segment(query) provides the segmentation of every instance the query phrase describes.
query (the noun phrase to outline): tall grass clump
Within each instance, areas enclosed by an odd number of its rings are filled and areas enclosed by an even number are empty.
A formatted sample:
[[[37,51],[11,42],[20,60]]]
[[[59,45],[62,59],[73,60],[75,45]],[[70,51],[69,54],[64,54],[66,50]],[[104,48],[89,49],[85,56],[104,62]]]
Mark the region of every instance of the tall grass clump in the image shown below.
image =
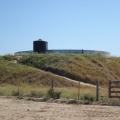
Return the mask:
[[[92,102],[95,101],[95,96],[89,93],[85,93],[81,96],[81,100],[85,100],[90,101]]]
[[[47,96],[51,98],[59,99],[61,95],[62,91],[58,91],[53,89],[49,89],[47,92]]]
[[[26,96],[39,98],[41,97],[44,97],[45,95],[43,92],[37,91],[32,90],[29,95]]]

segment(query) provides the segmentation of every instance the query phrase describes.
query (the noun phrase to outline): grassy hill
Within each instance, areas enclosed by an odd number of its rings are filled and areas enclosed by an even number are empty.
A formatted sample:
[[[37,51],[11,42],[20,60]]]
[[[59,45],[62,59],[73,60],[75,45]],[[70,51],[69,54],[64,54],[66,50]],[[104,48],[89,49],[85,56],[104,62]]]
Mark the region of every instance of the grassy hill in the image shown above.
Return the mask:
[[[37,68],[47,71],[63,76],[79,81],[79,80],[85,82],[95,84],[97,79],[98,80],[102,83],[100,84],[107,84],[109,80],[113,80],[117,79],[120,80],[120,58],[114,57],[106,57],[99,55],[92,55],[86,54],[80,55],[70,54],[64,55],[66,54],[34,54],[32,55],[27,55],[23,56],[19,63]]]
[[[23,81],[29,80],[36,83],[40,83],[40,76],[42,75],[43,82],[44,81],[50,81],[47,79],[55,79],[59,82],[56,84],[60,86],[62,84],[66,85],[69,83],[63,82],[65,80],[58,80],[62,78],[60,78],[54,75],[55,74],[57,74],[63,76],[79,81],[79,80],[84,82],[89,83],[95,84],[97,79],[98,80],[99,80],[101,84],[106,85],[107,85],[108,81],[111,80],[116,80],[114,79],[120,80],[120,58],[116,57],[105,57],[98,54],[96,55],[85,54],[81,55],[69,54],[33,54],[29,55],[23,55],[21,59],[19,61],[18,59],[18,64],[15,64],[4,60],[0,60],[0,71],[1,77],[0,79],[5,82],[6,81],[9,79],[9,82],[12,82],[19,78]],[[3,59],[3,58],[10,61],[13,60],[14,56],[6,55],[7,56],[2,56],[1,59]],[[50,72],[45,72],[48,71]]]
[[[61,87],[61,86],[64,87],[69,87],[76,86],[77,84],[73,82],[69,81],[69,82],[64,78],[58,77],[60,76],[55,76],[55,75],[49,72],[46,72],[42,70],[35,68],[19,64],[14,63],[11,61],[5,60],[6,58],[6,56],[1,56],[0,59],[0,85],[3,84],[8,84],[17,85],[20,80],[20,84],[26,83],[29,84],[33,84],[41,86],[50,86],[51,82],[51,80],[54,80],[54,86]],[[11,58],[10,60],[12,60]]]

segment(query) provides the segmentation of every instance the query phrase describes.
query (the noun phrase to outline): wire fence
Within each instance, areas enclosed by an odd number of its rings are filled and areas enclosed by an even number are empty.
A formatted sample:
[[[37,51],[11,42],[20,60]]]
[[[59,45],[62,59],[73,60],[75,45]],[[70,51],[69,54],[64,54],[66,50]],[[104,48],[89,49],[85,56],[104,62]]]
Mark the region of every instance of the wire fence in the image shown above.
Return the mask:
[[[82,100],[94,102],[101,102],[102,104],[106,104],[111,102],[112,103],[116,103],[114,102],[119,100],[117,99],[111,99],[109,95],[110,95],[110,88],[108,87],[104,87],[99,84],[99,81],[96,81],[96,85],[94,87],[92,86],[87,86],[80,83],[82,82],[78,81],[78,86],[76,87],[66,87],[62,86],[60,87],[56,87],[54,80],[49,81],[49,84],[45,85],[47,86],[41,85],[42,86],[38,85],[30,84],[30,83],[28,80],[27,83],[21,83],[19,79],[16,85],[1,85],[0,88],[0,95],[6,95],[19,96],[19,98],[27,97],[44,98],[49,98],[60,99],[58,98],[74,99],[79,101]],[[113,92],[112,90],[111,93]],[[109,84],[108,86],[110,86]],[[116,93],[115,91],[114,93]]]

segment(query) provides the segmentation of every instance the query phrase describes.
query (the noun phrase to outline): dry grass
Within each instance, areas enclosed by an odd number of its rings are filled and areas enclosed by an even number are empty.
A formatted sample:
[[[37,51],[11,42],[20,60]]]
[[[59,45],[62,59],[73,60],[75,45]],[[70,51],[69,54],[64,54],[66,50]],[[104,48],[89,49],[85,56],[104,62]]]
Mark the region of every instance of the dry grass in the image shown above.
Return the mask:
[[[64,78],[61,78],[49,72],[45,72],[41,70],[31,67],[23,65],[13,63],[6,61],[0,61],[0,84],[5,84],[3,83],[7,84],[18,85],[18,83],[23,84],[21,83],[26,83],[31,85],[34,84],[32,85],[46,86],[50,86],[51,82],[51,80],[54,80],[54,85],[60,87],[66,87],[64,86],[69,87],[76,86],[77,84],[73,82],[66,82],[68,81]]]
[[[62,54],[31,54],[33,55],[23,56],[23,58],[18,62],[26,65],[30,65],[43,70],[52,72],[53,73],[73,79],[78,80],[89,83],[95,84],[97,79],[98,80],[99,80],[102,85],[107,85],[109,80],[120,79],[120,58],[112,57],[106,57],[99,55],[93,55],[85,54],[81,55],[67,54],[68,55]]]
[[[67,54],[68,55],[62,54],[33,54],[31,55],[24,55],[18,62],[19,64],[12,63],[8,61],[4,60],[6,59],[8,60],[12,60],[14,56],[9,56],[11,55],[5,56],[1,56],[0,59],[0,84],[6,83],[7,84],[17,85],[18,83],[22,84],[37,85],[41,87],[46,86],[50,86],[51,84],[51,80],[54,80],[54,86],[57,87],[62,88],[69,87],[73,87],[77,88],[77,84],[69,81],[64,78],[58,77],[60,76],[56,76],[53,74],[59,74],[57,75],[65,76],[72,79],[89,83],[95,84],[98,79],[102,85],[108,86],[108,81],[116,79],[120,80],[120,58],[114,57],[106,57],[99,55],[93,55],[85,54],[81,55]],[[87,91],[87,88],[84,89]],[[48,71],[50,72],[45,72]]]
[[[67,80],[66,78],[62,78],[58,76],[54,75],[56,74],[70,78],[76,80],[95,84],[97,79],[98,81],[99,79],[101,86],[102,84],[100,91],[100,99],[108,100],[108,81],[116,79],[120,80],[120,58],[112,57],[107,58],[100,55],[86,55],[88,54],[80,55],[72,55],[49,54],[44,55],[42,54],[32,54],[34,55],[25,56],[16,64],[9,61],[8,60],[6,61],[4,57],[1,56],[0,59],[0,94],[5,95],[11,95],[12,91],[17,91],[18,83],[20,83],[20,92],[23,94],[30,94],[31,91],[38,91],[45,94],[49,89],[51,86],[51,80],[54,80],[54,88],[57,90],[62,91],[61,97],[64,98],[73,98],[78,99],[78,84]],[[96,93],[96,89],[92,87],[87,87],[81,86],[80,91],[80,96],[81,96],[87,93],[92,94],[94,97]],[[10,60],[13,58],[9,58]]]
[[[43,94],[43,97],[45,97],[47,93],[47,91],[52,87],[50,86],[45,86],[33,85],[25,84],[21,84],[19,87],[20,94],[24,95],[22,96],[31,95],[29,94],[33,91],[39,92]],[[55,87],[54,85],[54,90],[60,91],[62,92],[61,97],[62,98],[73,99],[71,98],[78,99],[78,85],[75,87]],[[2,84],[0,87],[0,95],[12,95],[12,92],[18,92],[18,86],[16,85],[6,84]],[[96,95],[96,88],[94,87],[84,86],[80,85],[80,94],[81,98],[84,94],[90,94],[95,97]],[[108,89],[106,87],[102,87],[101,89],[100,87],[100,96],[104,96],[102,97],[106,99],[107,97],[108,99]],[[100,98],[101,100],[101,97]]]
[[[20,94],[24,95],[26,95],[24,96],[29,95],[32,91],[41,92],[44,96],[43,95],[44,98],[47,93],[47,91],[52,87],[48,86],[42,86],[34,85],[22,84],[19,86],[19,90]],[[54,90],[59,91],[61,91],[62,92],[61,97],[62,98],[72,99],[70,98],[78,99],[78,87],[54,87]],[[0,86],[0,95],[4,95],[9,96],[7,95],[12,95],[13,92],[18,92],[18,86],[14,85],[6,84],[4,84]],[[96,92],[95,93],[96,89],[95,88],[89,87],[85,86],[87,87],[81,86],[80,89],[80,96],[84,96],[83,95],[88,93],[94,96],[95,96]]]

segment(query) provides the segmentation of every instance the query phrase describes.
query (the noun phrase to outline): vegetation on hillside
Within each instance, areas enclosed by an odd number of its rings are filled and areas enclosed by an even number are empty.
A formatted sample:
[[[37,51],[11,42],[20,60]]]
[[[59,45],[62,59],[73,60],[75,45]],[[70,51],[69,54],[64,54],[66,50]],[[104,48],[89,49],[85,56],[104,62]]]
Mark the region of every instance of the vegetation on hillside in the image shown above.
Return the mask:
[[[111,80],[120,79],[120,58],[114,57],[105,57],[99,54],[92,55],[88,54],[79,55],[71,54],[32,54],[30,55],[25,55],[20,59],[19,63],[22,64],[40,69],[46,71],[52,72],[52,73],[67,77],[78,81],[81,81],[94,84],[96,83],[96,80],[99,80],[101,84],[107,84],[109,80]]]
[[[54,80],[54,86],[61,87],[61,86],[63,87],[67,86],[65,87],[70,87],[78,85],[75,83],[70,81],[69,83],[65,78],[62,78],[58,76],[53,75],[52,73],[43,71],[39,69],[23,65],[14,63],[11,61],[6,61],[4,57],[0,57],[0,84],[7,84],[18,85],[19,81],[21,85],[22,84],[25,83],[30,84],[34,84],[40,86],[50,86],[51,84],[51,80]]]
[[[24,96],[36,97],[40,97],[53,96],[58,99],[60,96],[64,98],[73,98],[78,99],[78,84],[74,82],[68,80],[66,77],[79,81],[83,81],[83,82],[95,84],[98,79],[102,85],[107,85],[108,87],[108,84],[107,84],[109,80],[116,80],[114,79],[120,80],[120,58],[116,57],[105,57],[98,54],[94,55],[86,54],[81,55],[69,54],[32,54],[30,55],[24,55],[20,56],[8,55],[0,56],[0,95],[18,95],[18,89],[19,87],[20,94],[19,94],[21,99]],[[80,88],[80,98],[82,99],[94,101],[95,99],[95,93],[96,91],[94,87],[85,87],[81,85]],[[102,99],[104,99],[103,97],[107,98],[108,97],[108,93],[107,92],[108,88],[102,86],[100,90],[100,98],[102,95]],[[54,90],[56,91],[48,91],[51,87],[51,80],[54,80]],[[66,76],[64,77],[59,77],[61,76]],[[48,92],[50,94],[45,94]]]
[[[23,55],[21,59],[18,60],[18,64],[10,63],[12,62],[7,62],[12,60],[17,56],[9,55],[1,56],[0,59],[0,64],[2,67],[0,67],[3,75],[1,76],[2,80],[1,78],[2,81],[4,77],[4,81],[11,78],[14,78],[17,76],[17,78],[24,78],[25,80],[28,79],[33,81],[31,82],[38,81],[39,81],[41,75],[43,74],[42,79],[49,81],[48,79],[54,79],[55,76],[52,74],[51,73],[57,74],[63,76],[79,81],[83,81],[83,82],[95,84],[97,79],[98,80],[99,80],[101,84],[106,85],[107,85],[108,81],[111,80],[116,80],[114,79],[120,80],[120,58],[116,57],[105,57],[99,54],[89,55],[91,54],[76,55],[78,54],[32,54],[30,55]],[[3,63],[1,62],[5,61],[6,59],[7,61]],[[45,72],[43,71],[48,71],[50,72]],[[7,74],[7,73],[11,73],[12,74]],[[59,78],[60,80],[59,76],[57,79]],[[40,77],[35,77],[38,76]],[[10,80],[13,81],[12,79]]]

